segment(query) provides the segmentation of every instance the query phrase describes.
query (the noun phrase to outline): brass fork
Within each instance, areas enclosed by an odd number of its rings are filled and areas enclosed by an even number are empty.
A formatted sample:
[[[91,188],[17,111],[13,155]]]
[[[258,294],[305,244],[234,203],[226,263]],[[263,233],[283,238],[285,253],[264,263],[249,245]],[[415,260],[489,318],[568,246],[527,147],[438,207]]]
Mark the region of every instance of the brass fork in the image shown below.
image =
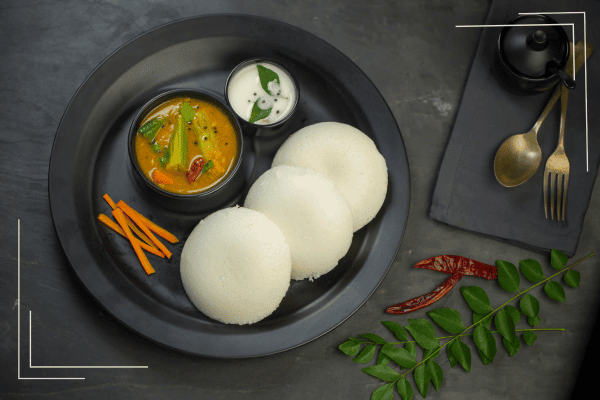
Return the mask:
[[[551,219],[554,220],[555,196],[555,177],[557,190],[556,197],[557,208],[556,208],[557,220],[565,220],[565,210],[570,168],[570,164],[565,152],[564,143],[565,126],[568,96],[569,91],[562,83],[558,83],[562,86],[561,91],[561,106],[560,129],[559,139],[557,147],[553,154],[548,158],[544,173],[543,189],[544,193],[544,206],[546,219],[548,216],[548,179],[550,179],[550,211]]]

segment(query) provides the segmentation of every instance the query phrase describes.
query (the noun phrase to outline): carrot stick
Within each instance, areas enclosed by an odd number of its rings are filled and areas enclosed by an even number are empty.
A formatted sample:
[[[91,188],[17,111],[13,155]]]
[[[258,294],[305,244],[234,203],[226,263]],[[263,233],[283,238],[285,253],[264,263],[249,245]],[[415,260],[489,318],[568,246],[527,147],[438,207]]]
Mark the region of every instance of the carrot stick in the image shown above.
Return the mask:
[[[142,232],[138,229],[130,218],[126,215],[125,214],[125,218],[130,229],[148,245],[157,249],[156,247],[150,239]],[[106,194],[103,197],[109,205],[113,210],[117,208],[117,206],[114,202],[109,196],[110,195]]]
[[[117,208],[116,204],[114,202],[109,196],[108,194],[105,194],[103,197],[105,200],[113,210]]]
[[[125,217],[121,209],[118,208],[112,211],[113,215],[125,233],[129,240],[145,271],[149,275],[155,272],[155,271],[149,262],[146,256],[141,249],[141,248],[137,243],[126,222]]]
[[[166,230],[155,224],[149,220],[145,217],[134,210],[121,200],[117,203],[117,207],[123,210],[130,210],[130,213],[138,216],[149,229],[158,235],[171,243],[176,243],[180,241],[172,234]]]
[[[174,182],[169,176],[164,173],[163,173],[157,169],[156,168],[152,174],[152,178],[156,183],[163,184],[173,184]]]
[[[170,258],[172,254],[153,234],[145,224],[131,208],[122,209],[142,230],[165,255],[168,258]]]
[[[111,220],[110,218],[103,214],[99,214],[98,219],[102,222],[107,226],[115,231],[124,237],[127,238],[125,233],[120,226]],[[135,239],[140,247],[145,250],[162,258],[165,257],[163,253],[153,247],[148,246],[147,244],[135,238]]]

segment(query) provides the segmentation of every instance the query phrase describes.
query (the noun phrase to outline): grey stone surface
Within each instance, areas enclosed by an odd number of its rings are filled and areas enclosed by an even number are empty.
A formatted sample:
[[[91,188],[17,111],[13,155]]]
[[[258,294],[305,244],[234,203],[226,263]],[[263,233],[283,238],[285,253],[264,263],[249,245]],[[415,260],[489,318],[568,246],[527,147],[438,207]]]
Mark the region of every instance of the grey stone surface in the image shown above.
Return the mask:
[[[427,309],[405,316],[390,316],[382,311],[388,306],[435,289],[446,277],[431,271],[412,269],[413,263],[437,254],[459,254],[493,264],[497,258],[513,262],[533,257],[546,265],[545,256],[441,224],[427,217],[436,177],[479,37],[478,29],[455,29],[455,24],[477,24],[485,20],[488,1],[282,1],[124,1],[3,1],[0,5],[0,251],[2,266],[0,292],[0,398],[5,399],[132,399],[367,399],[382,382],[363,373],[360,368],[336,348],[348,337],[370,332],[391,338],[379,321],[394,320],[406,325],[408,318],[423,318]],[[216,360],[183,355],[147,341],[109,317],[87,295],[70,273],[52,225],[47,196],[47,173],[54,135],[62,115],[74,93],[94,67],[118,47],[153,27],[184,17],[212,13],[246,13],[274,18],[310,31],[342,51],[366,73],[385,97],[402,131],[410,164],[412,197],[407,228],[402,245],[390,272],[369,301],[341,326],[317,340],[281,354],[246,360]],[[565,332],[540,332],[533,347],[524,345],[513,358],[500,346],[494,363],[485,367],[474,351],[471,373],[449,366],[445,353],[438,359],[445,376],[439,392],[429,387],[428,399],[566,399],[572,392],[596,318],[599,303],[600,261],[598,256],[581,265],[582,283],[578,290],[567,289],[567,303],[552,302],[537,288],[542,309],[542,327],[566,328]],[[600,185],[596,185],[577,253],[572,260],[577,260],[593,251],[600,252]],[[17,380],[17,219],[21,219],[21,377],[85,377],[85,380]],[[29,313],[32,309],[32,365],[148,365],[149,369],[29,369]],[[482,285],[495,305],[508,299],[497,284],[466,276],[458,285]],[[438,305],[459,309],[467,323],[468,308],[458,290],[453,290]],[[517,328],[527,327],[523,320]]]

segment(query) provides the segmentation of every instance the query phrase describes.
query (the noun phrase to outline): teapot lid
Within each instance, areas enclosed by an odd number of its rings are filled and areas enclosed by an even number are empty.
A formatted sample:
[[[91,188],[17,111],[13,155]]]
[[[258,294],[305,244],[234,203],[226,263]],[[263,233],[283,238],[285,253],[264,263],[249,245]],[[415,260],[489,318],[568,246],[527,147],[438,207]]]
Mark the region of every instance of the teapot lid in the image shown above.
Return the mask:
[[[555,20],[544,15],[523,15],[513,19],[508,23],[515,25],[503,28],[499,40],[500,55],[505,59],[506,63],[519,74],[534,78],[545,78],[554,74],[547,70],[547,62],[553,59],[557,61],[560,69],[564,68],[568,59],[570,49],[568,36],[562,26],[546,24],[558,24]]]

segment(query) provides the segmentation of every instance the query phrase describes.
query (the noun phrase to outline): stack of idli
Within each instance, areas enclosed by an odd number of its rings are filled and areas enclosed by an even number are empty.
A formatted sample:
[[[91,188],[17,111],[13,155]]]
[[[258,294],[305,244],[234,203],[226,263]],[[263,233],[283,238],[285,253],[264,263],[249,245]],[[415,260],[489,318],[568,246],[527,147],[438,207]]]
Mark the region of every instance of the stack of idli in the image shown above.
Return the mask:
[[[276,154],[272,167],[256,180],[249,191],[243,207],[235,207],[217,211],[201,221],[185,243],[181,258],[181,274],[185,290],[194,305],[207,316],[225,323],[248,324],[256,322],[272,314],[282,300],[290,285],[290,280],[315,279],[332,270],[347,253],[351,245],[353,234],[373,219],[382,207],[387,191],[388,177],[386,163],[371,139],[359,130],[346,124],[327,122],[305,127],[289,137]]]

